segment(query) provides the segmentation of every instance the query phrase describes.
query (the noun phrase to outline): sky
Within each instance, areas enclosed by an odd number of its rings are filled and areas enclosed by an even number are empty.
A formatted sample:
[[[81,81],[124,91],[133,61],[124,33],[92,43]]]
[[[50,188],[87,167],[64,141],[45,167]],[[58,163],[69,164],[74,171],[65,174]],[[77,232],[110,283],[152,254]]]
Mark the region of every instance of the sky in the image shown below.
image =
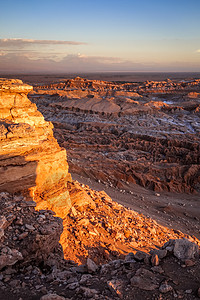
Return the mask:
[[[200,72],[200,0],[169,0],[163,1],[159,0],[75,0],[71,1],[65,0],[7,0],[1,1],[0,16],[0,73],[51,73],[120,71],[137,72],[141,71],[146,72],[150,71],[175,72],[183,71]]]

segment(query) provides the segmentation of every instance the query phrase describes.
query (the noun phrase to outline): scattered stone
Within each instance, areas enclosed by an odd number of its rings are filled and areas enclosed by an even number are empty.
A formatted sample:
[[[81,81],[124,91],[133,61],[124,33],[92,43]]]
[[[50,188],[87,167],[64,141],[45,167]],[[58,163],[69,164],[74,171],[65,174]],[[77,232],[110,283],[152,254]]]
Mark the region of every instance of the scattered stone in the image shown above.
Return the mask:
[[[48,294],[43,296],[39,299],[42,300],[66,300],[66,298],[58,295],[56,294]]]
[[[159,264],[159,259],[157,254],[153,254],[151,258],[152,267],[153,266],[158,266]]]
[[[72,267],[71,270],[75,272],[80,273],[82,274],[87,272],[88,270],[86,265],[80,265],[78,266]]]
[[[186,295],[187,294],[191,294],[192,293],[192,289],[187,289],[189,290],[185,290]]]
[[[21,204],[22,207],[36,207],[36,202],[34,201],[23,201]]]
[[[171,286],[166,283],[162,283],[159,288],[159,290],[160,292],[166,294],[164,293],[168,293],[168,292],[173,290],[172,286]]]
[[[71,290],[75,290],[78,286],[79,288],[79,284],[76,280],[76,282],[74,282],[70,284],[69,284],[65,287]]]
[[[87,261],[87,267],[89,272],[93,272],[92,273],[97,271],[98,267],[93,260],[91,260],[88,256]]]
[[[162,258],[166,257],[167,253],[167,250],[165,249],[158,249],[160,250],[154,249],[156,250],[152,250],[151,249],[150,254],[154,255],[153,254],[157,255],[159,259],[164,259]]]
[[[195,265],[197,263],[193,260],[191,260],[187,259],[186,261],[185,259],[185,264],[187,267],[191,267]]]
[[[1,215],[0,218],[0,229],[5,229],[5,224],[6,226],[7,221],[4,215]]]
[[[112,280],[107,282],[108,287],[113,294],[114,296],[118,296],[121,299],[123,299],[123,293],[122,289],[123,285],[123,281],[121,280]]]
[[[135,261],[134,257],[135,259],[134,253],[131,252],[129,253],[125,256],[125,262],[135,262]]]
[[[135,276],[131,278],[131,285],[139,288],[143,290],[151,291],[154,290],[159,287],[155,274],[150,271],[143,268],[141,268],[137,270]]]
[[[13,265],[18,261],[23,259],[22,253],[15,249],[14,249],[7,248],[7,254],[4,254],[4,253],[0,255],[0,270],[6,266],[11,266]]]
[[[0,241],[4,236],[4,229],[0,228]]]
[[[86,284],[88,280],[92,278],[92,275],[90,274],[83,274],[81,277],[80,284]]]
[[[96,294],[97,296],[98,292],[97,290],[84,287],[81,287],[81,291],[83,292],[84,297],[86,297],[86,299],[95,297]]]
[[[164,273],[164,271],[161,266],[155,266],[151,268],[152,271],[160,274]]]
[[[186,260],[197,259],[199,255],[199,249],[198,245],[193,242],[188,241],[190,240],[184,239],[179,239],[174,241],[174,247],[173,252],[176,257],[181,260],[184,261]]]
[[[144,261],[145,258],[149,256],[147,253],[141,251],[137,251],[135,255],[134,254],[134,259],[138,261]]]
[[[105,264],[101,266],[100,274],[103,275],[109,274],[111,271],[111,266],[109,264]]]
[[[31,225],[27,224],[25,224],[25,226],[28,230],[33,231],[31,230],[35,230],[35,227]]]
[[[28,236],[28,232],[24,231],[26,232],[24,232],[18,236],[18,239],[21,240],[27,237]]]

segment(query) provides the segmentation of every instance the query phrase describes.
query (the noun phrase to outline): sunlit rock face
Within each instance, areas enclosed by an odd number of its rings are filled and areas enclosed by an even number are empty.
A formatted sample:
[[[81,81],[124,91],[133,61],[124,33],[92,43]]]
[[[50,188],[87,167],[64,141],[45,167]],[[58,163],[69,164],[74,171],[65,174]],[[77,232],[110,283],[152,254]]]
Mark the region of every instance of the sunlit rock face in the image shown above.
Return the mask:
[[[0,191],[17,192],[22,192],[28,196],[32,197],[37,203],[37,209],[52,209],[60,215],[65,215],[71,206],[70,196],[66,186],[66,182],[71,180],[71,176],[68,172],[68,166],[66,158],[66,149],[60,148],[56,140],[53,136],[53,126],[50,122],[46,122],[44,118],[35,105],[27,98],[27,94],[32,90],[32,87],[24,83],[20,80],[14,80],[0,79]]]

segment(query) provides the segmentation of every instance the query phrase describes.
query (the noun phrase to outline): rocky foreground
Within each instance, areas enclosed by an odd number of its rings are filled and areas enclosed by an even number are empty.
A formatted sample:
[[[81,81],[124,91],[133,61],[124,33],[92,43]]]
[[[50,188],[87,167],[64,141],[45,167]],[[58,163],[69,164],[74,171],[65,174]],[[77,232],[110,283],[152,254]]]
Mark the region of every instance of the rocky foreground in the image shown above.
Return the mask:
[[[111,260],[109,251],[102,246],[101,251],[102,264],[97,265],[88,255],[85,264],[77,265],[73,260],[63,260],[62,246],[58,243],[62,228],[62,220],[54,215],[53,211],[45,210],[36,211],[34,201],[28,201],[22,196],[15,196],[2,192],[0,196],[0,208],[1,212],[0,225],[1,242],[0,247],[0,298],[9,300],[20,299],[62,300],[73,299],[137,299],[197,299],[200,295],[200,271],[199,248],[193,239],[171,239],[160,247],[152,247],[151,251],[147,253],[142,251],[131,252],[118,258],[114,252]],[[75,223],[68,223],[68,230],[73,230],[79,236],[81,226],[86,226],[91,248],[92,242],[90,235],[98,233],[97,227],[92,227],[89,220],[86,216],[98,221],[103,220],[100,216],[94,218],[91,213],[82,214],[73,208],[69,216]],[[135,230],[138,234],[139,238],[148,240],[147,236],[143,236],[145,224],[150,240],[155,240],[156,233],[161,234],[159,226],[152,221],[147,222],[138,230],[142,222],[137,218],[138,224],[134,224]],[[74,252],[78,248],[81,257],[81,240],[78,246],[72,243],[72,235],[66,250]],[[99,259],[99,252],[93,247],[93,259]],[[118,243],[123,245],[123,234],[119,232]],[[104,229],[104,239],[106,236],[106,229],[101,228],[101,234]],[[163,237],[167,230],[163,228]],[[104,226],[110,226],[108,221]],[[121,214],[121,221],[125,218]],[[151,223],[155,227],[148,227]],[[155,236],[151,235],[154,229]],[[134,246],[137,248],[137,239]],[[127,213],[122,209],[123,214]],[[132,222],[137,220],[132,218]],[[111,237],[108,242],[112,242]],[[64,236],[66,228],[63,232]]]
[[[33,89],[18,80],[10,80],[0,79],[0,86],[0,183],[0,294],[0,299],[40,299],[44,300],[69,299],[169,299],[194,299],[199,296],[200,281],[199,240],[194,236],[187,235],[178,230],[174,230],[160,225],[153,220],[126,208],[115,202],[104,192],[98,192],[72,179],[68,171],[65,150],[60,148],[53,135],[51,123],[45,121],[42,115],[37,111],[37,107],[29,101],[26,95]]]

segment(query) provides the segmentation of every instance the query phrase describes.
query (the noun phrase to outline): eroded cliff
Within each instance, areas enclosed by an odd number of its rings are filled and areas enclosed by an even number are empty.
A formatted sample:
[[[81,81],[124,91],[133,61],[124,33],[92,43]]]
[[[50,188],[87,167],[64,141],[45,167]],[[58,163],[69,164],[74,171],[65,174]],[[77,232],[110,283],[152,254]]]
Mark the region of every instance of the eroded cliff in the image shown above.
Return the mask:
[[[68,172],[68,165],[66,159],[66,151],[60,148],[57,142],[53,136],[52,124],[45,121],[43,116],[37,109],[36,105],[32,103],[27,97],[28,92],[32,91],[32,87],[22,83],[20,80],[9,80],[1,79],[0,82],[0,174],[0,191],[15,192],[22,192],[31,197],[38,203],[38,209],[52,208],[55,211],[66,213],[71,205],[69,194],[66,185],[66,181],[71,180],[71,176]]]

